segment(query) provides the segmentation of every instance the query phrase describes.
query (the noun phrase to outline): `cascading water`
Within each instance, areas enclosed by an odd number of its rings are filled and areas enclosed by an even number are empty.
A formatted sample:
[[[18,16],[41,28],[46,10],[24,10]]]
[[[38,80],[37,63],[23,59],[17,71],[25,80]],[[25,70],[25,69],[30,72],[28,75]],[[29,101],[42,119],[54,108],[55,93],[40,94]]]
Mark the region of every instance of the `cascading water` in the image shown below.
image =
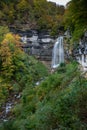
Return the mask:
[[[76,57],[77,61],[85,68],[86,67],[87,69],[87,55],[86,57],[87,51],[87,45],[85,45],[80,39],[79,46],[78,55]]]
[[[63,41],[63,37],[62,36],[58,37],[58,38],[55,44],[54,45],[52,56],[52,68],[56,68],[62,63],[64,63],[64,54]]]

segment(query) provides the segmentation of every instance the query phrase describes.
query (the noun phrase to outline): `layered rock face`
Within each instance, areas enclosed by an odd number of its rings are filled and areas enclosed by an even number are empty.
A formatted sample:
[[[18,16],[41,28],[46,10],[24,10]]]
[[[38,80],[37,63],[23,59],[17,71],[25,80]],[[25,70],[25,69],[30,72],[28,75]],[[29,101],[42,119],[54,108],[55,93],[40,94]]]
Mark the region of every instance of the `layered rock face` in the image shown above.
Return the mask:
[[[22,43],[22,47],[24,51],[30,55],[32,55],[41,60],[47,61],[51,61],[52,59],[52,50],[55,42],[55,38],[51,37],[48,32],[41,32],[39,33],[35,30],[29,30],[23,31],[17,30],[17,31],[16,33],[20,35],[21,38],[20,39]]]
[[[86,31],[83,37],[80,41],[78,45],[78,47],[73,50],[73,54],[78,62],[82,65],[82,66],[87,67],[87,33]]]

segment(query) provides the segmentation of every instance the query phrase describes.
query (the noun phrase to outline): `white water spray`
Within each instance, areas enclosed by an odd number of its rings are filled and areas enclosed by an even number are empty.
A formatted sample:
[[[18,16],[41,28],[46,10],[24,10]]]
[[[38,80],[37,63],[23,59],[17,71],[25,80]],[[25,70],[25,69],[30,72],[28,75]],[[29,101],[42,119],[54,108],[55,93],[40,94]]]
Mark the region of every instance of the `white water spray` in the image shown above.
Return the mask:
[[[64,54],[63,41],[63,37],[62,36],[58,37],[58,38],[55,44],[54,45],[52,56],[52,68],[56,68],[62,63],[64,63]]]

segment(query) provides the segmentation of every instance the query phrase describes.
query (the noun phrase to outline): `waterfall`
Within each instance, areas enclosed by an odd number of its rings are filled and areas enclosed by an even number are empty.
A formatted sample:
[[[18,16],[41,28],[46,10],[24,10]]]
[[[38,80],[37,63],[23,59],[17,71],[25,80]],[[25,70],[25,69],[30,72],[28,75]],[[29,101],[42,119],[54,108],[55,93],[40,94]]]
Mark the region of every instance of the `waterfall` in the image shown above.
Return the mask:
[[[22,37],[21,38],[21,39],[23,43],[27,43],[27,36],[26,35]]]
[[[56,43],[55,42],[52,54],[52,68],[56,68],[62,63],[64,63],[64,54],[63,41],[63,37],[61,35],[59,38],[58,36]]]
[[[87,45],[85,45],[85,43],[80,40],[79,45],[78,53],[77,54],[76,58],[79,64],[80,63],[83,67],[87,67],[87,58],[86,53]]]

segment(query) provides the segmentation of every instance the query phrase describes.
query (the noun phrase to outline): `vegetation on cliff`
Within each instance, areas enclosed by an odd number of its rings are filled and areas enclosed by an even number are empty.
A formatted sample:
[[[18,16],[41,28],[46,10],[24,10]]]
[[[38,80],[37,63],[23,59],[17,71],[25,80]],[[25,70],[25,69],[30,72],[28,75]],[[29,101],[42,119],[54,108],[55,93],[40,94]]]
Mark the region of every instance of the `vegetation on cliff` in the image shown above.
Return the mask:
[[[66,29],[67,27],[71,30],[72,34],[74,40],[77,40],[82,37],[85,31],[87,31],[87,3],[86,5],[87,1],[86,0],[82,0],[74,1],[76,0],[71,0],[67,5],[67,6],[65,13],[65,17],[64,18]]]
[[[0,26],[0,107],[1,115],[3,105],[11,94],[21,93],[20,102],[14,106],[11,110],[11,114],[8,118],[8,121],[4,122],[0,122],[0,130],[54,130],[58,129],[65,130],[83,130],[87,129],[87,80],[81,73],[78,67],[78,65],[75,61],[69,62],[69,60],[67,64],[61,64],[55,73],[49,75],[47,69],[43,64],[38,61],[33,57],[29,56],[23,52],[20,41],[19,40],[19,36],[10,33],[8,28],[4,26]],[[46,29],[51,29],[52,36],[58,32],[58,28],[60,28],[64,23],[66,27],[69,27],[72,32],[73,38],[76,40],[83,35],[86,30],[87,32],[87,7],[86,0],[82,0],[74,1],[76,0],[71,0],[66,7],[65,15],[63,18],[64,12],[64,6],[58,6],[52,2],[48,2],[45,0],[4,0],[0,2],[0,25],[15,25],[16,28],[19,25],[25,26],[25,24],[28,24],[29,28]],[[38,86],[36,84],[37,80],[41,82]],[[63,20],[64,17],[64,22]]]
[[[62,21],[64,13],[64,6],[60,6],[55,4],[56,3],[50,2],[45,1],[47,0],[7,0],[9,1],[3,0],[5,1],[0,1],[0,23],[3,25],[8,24],[10,26],[14,26],[15,28],[18,27],[16,28],[21,28],[21,29],[25,27],[26,30],[26,28],[31,29],[48,29],[52,30],[52,34],[54,35],[57,31],[60,26],[62,26]]]
[[[9,96],[10,92],[17,92],[22,91],[25,87],[25,86],[29,85],[33,85],[41,78],[48,75],[48,71],[47,70],[44,66],[43,64],[42,64],[38,61],[24,53],[24,52],[21,47],[21,43],[19,41],[19,36],[15,35],[14,35],[10,33],[4,34],[7,32],[9,32],[10,31],[6,28],[8,27],[1,27],[0,30],[1,30],[0,41],[1,41],[0,46],[0,106],[2,106],[2,103],[5,102],[7,97]]]
[[[77,129],[75,130],[83,129],[87,129],[87,118],[86,120],[87,114],[87,104],[86,100],[87,96],[87,81],[84,77],[80,75],[80,73],[78,69],[78,64],[74,62],[64,65],[62,64],[55,73],[51,75],[40,84],[39,86],[33,87],[29,85],[25,86],[27,87],[23,90],[20,104],[16,105],[12,111],[14,116],[15,117],[7,122],[4,122],[3,125],[2,130],[45,130],[50,130],[59,129],[63,130],[68,129],[66,130],[72,129],[70,130]],[[10,125],[11,123],[11,127]]]

